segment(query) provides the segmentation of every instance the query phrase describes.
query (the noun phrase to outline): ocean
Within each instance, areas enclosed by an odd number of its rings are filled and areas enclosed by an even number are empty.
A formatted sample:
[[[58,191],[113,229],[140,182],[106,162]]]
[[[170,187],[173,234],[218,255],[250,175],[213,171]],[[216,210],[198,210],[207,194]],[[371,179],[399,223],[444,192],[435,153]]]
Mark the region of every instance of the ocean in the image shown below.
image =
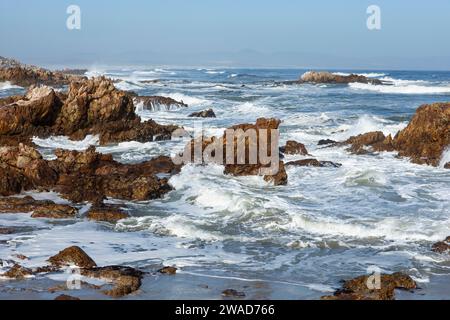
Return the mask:
[[[393,135],[405,127],[418,107],[423,104],[450,101],[450,72],[343,70],[335,71],[343,74],[356,73],[392,82],[390,86],[363,84],[335,85],[285,85],[282,81],[298,79],[306,70],[294,69],[160,68],[94,68],[86,74],[92,76],[103,75],[116,79],[116,88],[133,91],[140,95],[157,95],[170,97],[188,104],[189,108],[146,110],[136,104],[137,113],[145,120],[152,119],[163,124],[178,124],[191,131],[200,120],[207,135],[221,135],[225,128],[245,122],[254,123],[260,116],[281,118],[280,145],[289,140],[301,141],[315,158],[341,163],[341,168],[287,167],[288,185],[275,187],[257,176],[237,177],[223,175],[223,167],[216,165],[186,165],[179,174],[170,178],[170,183],[175,189],[162,199],[140,202],[122,202],[112,199],[108,202],[126,204],[132,217],[120,221],[115,225],[82,220],[53,221],[30,219],[28,214],[0,215],[0,226],[25,226],[29,231],[20,234],[0,235],[0,257],[6,258],[17,253],[30,257],[22,264],[29,267],[42,265],[48,257],[71,245],[79,245],[100,265],[127,265],[150,271],[162,265],[175,265],[179,270],[175,277],[152,274],[144,278],[141,290],[125,298],[140,299],[219,299],[223,289],[232,288],[245,292],[249,299],[318,299],[340,287],[342,279],[350,279],[376,268],[387,273],[402,271],[413,277],[421,288],[414,293],[401,293],[398,298],[447,298],[450,282],[448,257],[431,251],[431,244],[450,236],[450,171],[442,167],[450,159],[450,146],[438,167],[414,164],[389,152],[372,155],[351,155],[342,147],[324,148],[316,144],[322,139],[343,140],[358,134],[377,130]],[[184,148],[184,141],[127,142],[100,147],[96,136],[88,136],[84,141],[71,141],[66,137],[34,138],[45,158],[52,158],[55,148],[84,150],[93,143],[101,153],[110,153],[120,162],[137,163],[159,155],[174,155]],[[0,298],[29,297],[48,297],[47,284],[63,280],[67,275],[52,275],[14,284],[8,281],[9,291],[0,290]],[[0,83],[0,97],[24,92],[23,88]],[[217,118],[199,119],[187,117],[190,113],[213,108]],[[35,197],[65,203],[56,193],[27,192]],[[92,297],[100,294],[83,288],[78,297]],[[286,156],[287,161],[306,158],[302,156]],[[81,214],[89,208],[84,204]]]

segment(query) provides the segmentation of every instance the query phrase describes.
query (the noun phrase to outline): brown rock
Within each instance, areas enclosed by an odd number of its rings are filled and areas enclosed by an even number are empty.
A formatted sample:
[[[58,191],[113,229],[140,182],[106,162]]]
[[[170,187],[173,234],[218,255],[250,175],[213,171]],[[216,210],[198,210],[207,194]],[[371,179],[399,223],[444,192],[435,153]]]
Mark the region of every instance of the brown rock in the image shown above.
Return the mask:
[[[40,207],[44,207],[54,205],[53,201],[45,200],[35,200],[30,196],[20,197],[0,198],[0,213],[24,213],[31,212],[35,210]]]
[[[89,219],[89,220],[102,221],[113,223],[114,223],[122,219],[126,219],[130,216],[125,212],[116,207],[112,206],[105,205],[103,206],[98,206],[90,208],[85,217]]]
[[[171,275],[175,275],[177,270],[177,268],[168,266],[167,266],[165,267],[164,267],[158,270],[159,273]]]
[[[371,132],[351,137],[344,142],[344,144],[351,144],[351,147],[347,149],[349,151],[354,154],[366,154],[372,151],[392,151],[392,139],[390,136],[386,137],[382,132],[378,131],[376,132]],[[364,148],[369,146],[369,149]]]
[[[439,253],[443,253],[447,251],[450,251],[450,236],[445,239],[445,240],[437,242],[432,246],[432,251]]]
[[[20,264],[16,264],[11,268],[8,271],[2,275],[9,278],[19,279],[22,279],[28,276],[32,275],[32,271],[29,269],[19,265]]]
[[[222,296],[227,297],[240,298],[244,298],[246,296],[244,292],[240,292],[234,289],[227,289],[222,292]]]
[[[68,205],[54,204],[50,205],[42,206],[34,210],[33,214],[30,216],[33,218],[39,218],[60,219],[65,219],[74,218],[76,215],[77,211],[78,210]]]
[[[356,83],[354,82],[361,83],[380,85],[383,84],[382,80],[369,78],[361,75],[352,74],[347,76],[338,75],[328,72],[320,72],[310,71],[312,72],[307,72],[300,78],[299,83],[309,83],[332,84],[341,84]]]
[[[280,151],[285,154],[294,155],[308,155],[308,152],[304,144],[296,142],[297,141],[288,140],[290,141],[287,141],[285,146],[280,148]]]
[[[333,296],[325,296],[321,299],[328,300],[395,300],[395,289],[404,289],[408,290],[416,288],[416,284],[412,278],[402,273],[395,273],[393,274],[382,274],[380,281],[380,289],[369,289],[367,284],[370,276],[361,276],[344,282],[342,289],[338,290]]]
[[[69,265],[73,264],[81,268],[91,268],[96,267],[96,263],[80,248],[76,246],[72,246],[65,249],[61,251],[56,255],[49,258],[48,261],[54,266],[63,267],[61,266]]]
[[[136,291],[140,288],[141,284],[141,280],[143,276],[143,272],[130,267],[114,266],[108,266],[106,267],[101,267],[86,269],[81,270],[81,274],[88,277],[98,278],[102,279],[106,279],[114,283],[114,287],[110,290],[103,291],[104,294],[114,297],[121,297],[127,295]]]

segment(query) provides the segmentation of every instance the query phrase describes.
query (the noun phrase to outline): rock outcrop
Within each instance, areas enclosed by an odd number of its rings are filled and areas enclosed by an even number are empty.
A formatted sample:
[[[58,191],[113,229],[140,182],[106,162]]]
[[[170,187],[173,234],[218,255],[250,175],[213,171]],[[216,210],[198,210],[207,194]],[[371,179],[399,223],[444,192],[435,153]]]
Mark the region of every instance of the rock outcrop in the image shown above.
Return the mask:
[[[214,109],[209,109],[198,112],[195,112],[190,114],[189,117],[193,117],[210,118],[216,118],[216,116],[213,110]]]
[[[329,84],[341,84],[356,83],[354,82],[361,83],[379,85],[385,84],[381,80],[369,78],[364,76],[355,74],[345,75],[339,75],[328,72],[320,72],[310,71],[303,74],[301,78],[296,83],[306,83]]]
[[[74,218],[78,210],[68,205],[56,204],[52,201],[48,200],[36,200],[29,196],[25,197],[21,198],[12,197],[8,198],[0,198],[0,213],[25,213],[32,212],[31,218],[42,218],[61,219],[65,219]]]
[[[126,212],[115,206],[107,205],[97,206],[90,208],[86,214],[86,218],[90,220],[100,221],[114,223],[122,219],[128,218],[130,216]]]
[[[155,96],[134,96],[134,101],[137,106],[141,103],[141,107],[145,110],[157,111],[161,111],[184,108],[189,106],[182,101],[178,101],[169,97]]]
[[[393,274],[382,274],[380,277],[380,284],[379,288],[370,289],[368,283],[372,284],[370,281],[369,276],[361,276],[344,282],[342,289],[336,291],[334,295],[321,297],[324,300],[395,300],[395,289],[411,290],[416,288],[416,282],[410,277],[402,273],[395,273]]]
[[[439,166],[443,153],[450,144],[450,103],[437,103],[419,107],[412,119],[406,128],[398,132],[393,139],[390,135],[386,137],[382,132],[370,132],[354,137],[349,138],[344,144],[352,144],[348,150],[357,154],[363,154],[372,151],[398,151],[398,155],[404,157],[409,157],[412,162],[419,164],[426,164],[434,166]]]
[[[72,81],[82,78],[80,75],[75,75],[64,72],[52,71],[34,66],[26,65],[22,64],[15,60],[2,57],[0,57],[0,82],[8,81],[15,85],[26,87],[33,85],[39,85],[39,84],[51,86],[62,86],[67,85]]]
[[[48,261],[54,266],[60,267],[74,265],[80,268],[92,268],[97,266],[93,259],[88,255],[80,248],[76,246],[72,246],[64,249],[57,254],[49,258]]]
[[[280,147],[280,152],[290,155],[308,155],[308,152],[304,144],[292,140],[288,140],[286,143],[286,145],[282,147]]]

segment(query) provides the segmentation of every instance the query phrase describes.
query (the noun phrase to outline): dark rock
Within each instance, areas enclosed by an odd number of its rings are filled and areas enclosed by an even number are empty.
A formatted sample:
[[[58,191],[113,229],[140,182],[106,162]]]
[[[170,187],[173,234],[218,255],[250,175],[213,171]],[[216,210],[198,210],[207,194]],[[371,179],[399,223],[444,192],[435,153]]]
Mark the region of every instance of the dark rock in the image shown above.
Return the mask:
[[[244,292],[240,292],[234,289],[227,289],[222,292],[222,296],[227,297],[240,298],[244,298],[246,296]]]
[[[172,275],[176,274],[177,268],[168,266],[167,266],[165,267],[164,267],[158,270],[159,273],[165,274]]]
[[[288,140],[290,141],[287,141],[285,146],[284,147],[280,147],[280,151],[285,154],[294,155],[308,155],[308,152],[304,144],[296,142],[297,141]]]
[[[77,209],[74,208],[68,205],[56,204],[48,205],[39,207],[34,210],[31,216],[33,218],[37,218],[58,219],[69,219],[75,217],[77,213]]]
[[[16,229],[12,227],[0,227],[0,235],[11,234],[12,234],[16,232]]]
[[[445,164],[444,167],[446,169],[450,169],[450,162],[449,162]]]
[[[323,140],[319,140],[318,145],[326,145],[338,143],[336,141],[329,139],[321,139]]]
[[[68,295],[62,294],[58,296],[53,300],[66,301],[76,301],[80,300],[79,298]]]
[[[329,161],[321,161],[314,159],[305,159],[301,160],[293,161],[286,163],[286,166],[305,166],[324,167],[332,167],[337,168],[342,166],[342,164],[336,163]]]
[[[61,251],[56,255],[49,258],[48,261],[54,266],[60,267],[73,264],[81,268],[91,268],[96,267],[96,263],[80,248],[76,246],[72,246],[65,249]]]
[[[208,109],[200,112],[195,112],[190,114],[189,117],[194,117],[211,118],[216,118],[216,116],[213,110],[212,109]]]
[[[412,278],[402,273],[395,273],[393,274],[382,274],[380,280],[380,289],[369,289],[367,283],[368,285],[369,276],[361,276],[344,282],[342,289],[336,291],[333,296],[325,296],[321,298],[324,300],[395,300],[395,289],[411,290],[416,288],[416,284]]]
[[[182,101],[178,101],[174,99],[168,97],[156,96],[136,96],[134,99],[135,104],[142,103],[144,109],[155,111],[162,110],[168,110],[187,107],[189,106]]]
[[[450,236],[445,239],[445,240],[434,243],[432,247],[432,251],[439,253],[443,253],[447,251],[450,251]]]

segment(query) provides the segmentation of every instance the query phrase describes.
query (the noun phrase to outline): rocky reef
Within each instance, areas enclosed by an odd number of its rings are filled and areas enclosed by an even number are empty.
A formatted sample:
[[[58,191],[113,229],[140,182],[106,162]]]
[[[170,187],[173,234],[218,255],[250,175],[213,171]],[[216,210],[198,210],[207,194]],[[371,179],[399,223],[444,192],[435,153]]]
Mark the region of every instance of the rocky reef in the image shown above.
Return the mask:
[[[386,83],[378,79],[369,78],[365,76],[361,75],[354,74],[346,75],[340,75],[328,72],[323,72],[309,71],[302,75],[299,80],[289,82],[294,83],[300,84],[304,83],[323,84],[338,84],[361,83],[379,85],[387,84]]]

